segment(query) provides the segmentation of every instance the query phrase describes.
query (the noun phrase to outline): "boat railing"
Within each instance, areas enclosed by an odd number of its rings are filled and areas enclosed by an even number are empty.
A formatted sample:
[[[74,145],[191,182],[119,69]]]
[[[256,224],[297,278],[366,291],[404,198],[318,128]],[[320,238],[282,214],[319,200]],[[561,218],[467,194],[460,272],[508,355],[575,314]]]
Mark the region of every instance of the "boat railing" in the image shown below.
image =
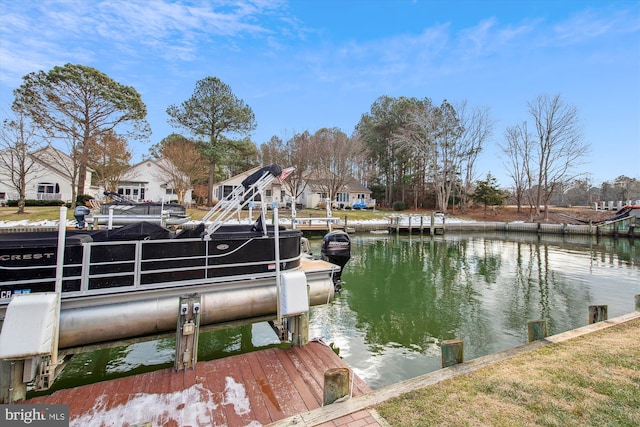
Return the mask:
[[[82,262],[65,264],[63,279],[63,298],[103,295],[198,285],[222,284],[244,278],[253,281],[260,278],[271,278],[275,276],[275,258],[239,262],[233,257],[233,253],[250,244],[253,239],[264,239],[260,237],[249,238],[238,247],[222,255],[215,255],[206,250],[197,254],[193,253],[180,256],[148,256],[149,248],[153,252],[152,246],[180,245],[184,248],[207,244],[198,238],[177,241],[173,239],[101,242],[88,242],[82,244]],[[21,270],[33,270],[38,272],[38,278],[12,280],[3,282],[4,285],[20,288],[45,283],[54,284],[56,264],[28,267],[20,267]],[[96,261],[92,255],[98,250],[102,252],[107,251],[109,246],[117,246],[119,254],[123,252],[134,256],[115,257],[102,261]],[[251,269],[252,265],[262,272],[220,274],[216,271]],[[296,257],[281,259],[280,263],[294,267],[300,263],[301,254]],[[19,267],[2,267],[0,270],[14,270]],[[3,297],[0,301],[8,303]]]

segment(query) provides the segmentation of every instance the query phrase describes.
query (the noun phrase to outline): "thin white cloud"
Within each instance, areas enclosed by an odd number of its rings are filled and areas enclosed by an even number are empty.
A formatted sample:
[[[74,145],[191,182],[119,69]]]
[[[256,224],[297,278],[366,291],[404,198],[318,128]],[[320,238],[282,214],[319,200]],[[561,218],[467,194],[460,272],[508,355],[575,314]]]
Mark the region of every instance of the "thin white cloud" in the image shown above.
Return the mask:
[[[225,48],[233,48],[234,39],[272,36],[272,30],[261,22],[262,15],[273,15],[284,3],[277,1],[204,1],[200,2],[136,1],[112,0],[85,2],[57,0],[30,2],[14,2],[6,0],[0,3],[3,13],[3,24],[0,29],[2,39],[1,76],[14,81],[24,75],[25,65],[8,64],[8,59],[20,52],[21,57],[31,58],[31,62],[44,66],[29,71],[50,67],[61,62],[60,58],[77,56],[87,59],[87,52],[94,50],[98,54],[113,54],[116,49],[123,54],[139,57],[149,53],[173,61],[192,61],[200,55],[203,45]],[[106,40],[111,46],[102,48]],[[73,46],[73,52],[69,52],[69,46]],[[98,49],[108,49],[104,53]]]
[[[552,38],[551,42],[564,45],[572,45],[585,42],[611,34],[618,34],[622,33],[635,32],[640,29],[640,20],[637,14],[637,10],[619,10],[609,14],[602,11],[586,10],[576,14],[568,19],[553,26]]]

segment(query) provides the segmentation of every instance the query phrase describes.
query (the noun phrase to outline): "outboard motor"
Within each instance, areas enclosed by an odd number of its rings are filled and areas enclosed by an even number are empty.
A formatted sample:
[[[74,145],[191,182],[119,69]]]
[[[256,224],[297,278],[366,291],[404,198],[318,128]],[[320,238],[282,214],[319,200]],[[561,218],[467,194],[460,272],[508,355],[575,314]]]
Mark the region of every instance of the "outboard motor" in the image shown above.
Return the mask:
[[[350,239],[347,233],[343,231],[333,231],[324,236],[321,249],[321,259],[337,265],[341,267],[341,270],[334,277],[334,287],[338,293],[341,289],[341,274],[344,267],[350,258]]]
[[[90,214],[90,210],[85,206],[77,206],[74,210],[74,216],[77,222],[77,227],[78,229],[82,229],[86,226],[85,217],[86,215]]]

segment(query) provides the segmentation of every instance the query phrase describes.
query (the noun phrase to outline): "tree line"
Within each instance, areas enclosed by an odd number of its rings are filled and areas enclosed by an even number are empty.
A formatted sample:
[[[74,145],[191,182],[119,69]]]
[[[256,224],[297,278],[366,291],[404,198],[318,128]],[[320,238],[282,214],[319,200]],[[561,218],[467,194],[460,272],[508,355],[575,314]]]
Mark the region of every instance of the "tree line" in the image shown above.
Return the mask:
[[[438,105],[428,98],[382,96],[375,100],[369,112],[362,114],[351,135],[332,127],[298,133],[285,140],[276,135],[258,147],[249,136],[257,126],[252,108],[234,94],[229,86],[216,77],[207,77],[196,82],[194,93],[182,103],[167,107],[168,123],[185,133],[172,133],[150,148],[149,157],[169,159],[172,166],[169,176],[176,190],[207,186],[204,198],[213,202],[213,184],[260,164],[277,163],[296,168],[285,183],[293,196],[299,196],[309,182],[315,182],[332,200],[351,176],[373,191],[373,197],[386,207],[397,201],[414,208],[434,208],[445,212],[458,206],[464,210],[471,200],[478,198],[477,189],[497,186],[493,178],[477,179],[476,162],[488,143],[493,142],[495,124],[488,107],[471,106],[465,101],[453,103],[444,100]],[[85,193],[84,183],[88,166],[93,170],[98,184],[114,191],[131,160],[130,140],[148,140],[150,134],[145,103],[133,87],[122,85],[96,69],[82,65],[67,64],[24,76],[22,85],[13,92],[12,117],[5,117],[1,140],[3,172],[23,199],[26,185],[23,181],[29,166],[29,154],[39,147],[64,145],[73,162],[69,176],[76,184],[73,199]],[[537,217],[560,191],[577,186],[582,178],[576,170],[589,150],[582,137],[577,108],[558,96],[541,95],[528,103],[528,120],[506,129],[501,145],[504,166],[513,181],[512,195],[519,208],[527,205]],[[491,201],[498,204],[494,190]]]

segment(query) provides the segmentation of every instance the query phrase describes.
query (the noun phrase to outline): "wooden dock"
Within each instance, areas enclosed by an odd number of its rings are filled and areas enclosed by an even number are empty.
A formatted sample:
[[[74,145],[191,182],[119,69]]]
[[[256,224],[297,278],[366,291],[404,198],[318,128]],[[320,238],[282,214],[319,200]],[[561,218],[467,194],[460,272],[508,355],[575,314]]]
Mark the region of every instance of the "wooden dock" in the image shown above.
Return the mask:
[[[30,399],[23,403],[36,404],[70,404],[70,426],[148,425],[157,426],[196,426],[225,425],[230,427],[252,425],[266,425],[322,406],[324,396],[323,387],[325,370],[336,368],[347,368],[346,363],[335,354],[331,348],[319,342],[311,342],[305,346],[282,349],[273,348],[206,362],[199,362],[194,370],[176,372],[173,368],[57,391],[50,395]],[[358,396],[372,391],[363,381],[353,374],[352,396]],[[363,411],[362,420],[369,414]]]

